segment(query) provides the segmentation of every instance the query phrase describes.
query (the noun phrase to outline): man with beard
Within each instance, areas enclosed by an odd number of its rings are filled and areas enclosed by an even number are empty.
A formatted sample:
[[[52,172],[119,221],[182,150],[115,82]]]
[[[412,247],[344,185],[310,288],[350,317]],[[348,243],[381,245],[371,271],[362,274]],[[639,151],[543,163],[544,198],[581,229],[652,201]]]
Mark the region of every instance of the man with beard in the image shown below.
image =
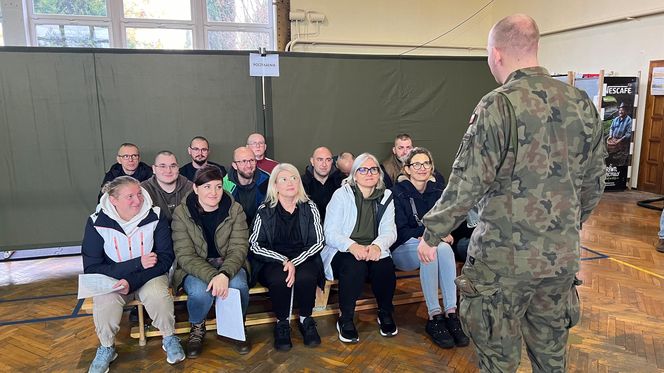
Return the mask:
[[[264,202],[268,186],[269,174],[257,168],[257,164],[253,150],[246,147],[238,147],[234,152],[232,166],[229,173],[223,178],[223,189],[232,194],[233,198],[242,206],[247,218],[247,222],[250,227],[259,205]]]
[[[196,136],[191,141],[190,145],[187,150],[192,159],[192,162],[187,164],[180,168],[179,174],[187,178],[188,180],[193,181],[196,171],[200,168],[208,164],[219,167],[223,175],[227,174],[225,167],[223,166],[208,160],[210,152],[208,140],[202,136]]]
[[[276,165],[279,163],[265,156],[265,153],[267,149],[266,139],[261,134],[257,133],[253,133],[248,137],[247,142],[247,147],[252,150],[255,156],[257,167],[261,170],[269,174],[270,174]]]
[[[618,112],[618,117],[614,118],[612,122],[607,140],[609,155],[609,159],[607,160],[607,164],[611,163],[615,166],[628,166],[629,152],[632,134],[632,118],[627,114],[628,106],[624,102],[620,104]]]
[[[333,164],[332,152],[327,147],[320,147],[315,149],[310,159],[311,165],[306,167],[305,172],[301,178],[305,191],[318,208],[321,218],[321,223],[324,221],[326,208],[333,194],[341,185],[343,177],[341,173]]]
[[[390,188],[397,182],[398,176],[402,173],[403,167],[403,160],[407,157],[413,146],[411,137],[407,134],[403,133],[396,136],[392,150],[392,153],[381,165],[384,171],[384,180],[386,188]]]
[[[116,157],[117,163],[112,166],[106,174],[101,184],[102,188],[107,182],[109,182],[120,176],[130,176],[136,179],[140,182],[144,181],[151,177],[153,173],[150,167],[146,164],[140,161],[140,153],[139,149],[135,144],[129,143],[123,143],[119,149]],[[102,197],[101,191],[98,196],[98,200]]]
[[[142,187],[147,190],[152,200],[154,205],[159,207],[170,223],[172,219],[172,213],[175,208],[192,189],[192,182],[185,177],[179,174],[177,159],[173,153],[164,149],[158,153],[152,167],[154,174],[151,178],[141,183]]]

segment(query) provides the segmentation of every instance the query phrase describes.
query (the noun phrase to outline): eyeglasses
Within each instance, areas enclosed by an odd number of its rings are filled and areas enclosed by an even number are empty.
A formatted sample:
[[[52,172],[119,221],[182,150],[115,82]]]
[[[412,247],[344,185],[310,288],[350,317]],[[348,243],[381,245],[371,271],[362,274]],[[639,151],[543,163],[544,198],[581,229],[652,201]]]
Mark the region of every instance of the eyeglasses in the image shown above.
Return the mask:
[[[196,153],[200,152],[202,153],[206,153],[210,150],[207,148],[201,148],[193,147],[195,148],[190,147],[191,151]]]
[[[422,169],[423,166],[425,170],[431,169],[432,165],[430,161],[427,161],[423,162],[417,162],[406,165],[413,168],[416,170],[418,170]]]
[[[163,164],[159,164],[154,166],[161,170],[172,169],[177,169],[179,168],[177,164],[169,164],[171,165]]]
[[[263,142],[251,142],[247,143],[247,146],[263,146],[267,143]]]
[[[250,159],[246,160],[243,160],[233,161],[233,163],[238,164],[244,166],[248,164],[250,164],[252,165],[256,163],[256,160],[254,159]]]
[[[138,154],[125,154],[123,155],[118,155],[118,157],[122,158],[123,160],[136,159],[137,159],[141,156]]]
[[[368,174],[375,175],[379,174],[380,170],[380,168],[378,167],[359,167],[356,171],[362,175],[366,175]]]
[[[288,177],[281,177],[277,178],[276,182],[279,184],[284,184],[288,182],[290,182],[295,183],[298,179],[298,177],[294,175],[292,175]]]

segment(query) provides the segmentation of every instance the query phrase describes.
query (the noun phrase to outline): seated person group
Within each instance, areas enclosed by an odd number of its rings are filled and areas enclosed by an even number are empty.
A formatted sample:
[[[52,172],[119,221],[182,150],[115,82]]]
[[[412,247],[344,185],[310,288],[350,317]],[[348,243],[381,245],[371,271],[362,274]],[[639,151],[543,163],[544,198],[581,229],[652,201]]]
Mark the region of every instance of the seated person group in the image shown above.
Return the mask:
[[[322,343],[312,313],[318,288],[322,289],[326,280],[338,279],[339,315],[336,325],[339,341],[358,344],[360,338],[354,322],[355,306],[368,279],[377,303],[377,330],[384,337],[397,336],[398,328],[393,317],[396,270],[411,271],[417,269],[429,316],[424,329],[434,343],[443,348],[468,345],[469,339],[463,332],[457,315],[456,260],[462,261],[478,215],[471,210],[466,222],[438,244],[435,261],[420,263],[417,247],[424,230],[421,220],[443,193],[445,179],[435,169],[432,154],[425,148],[413,148],[411,138],[404,133],[396,137],[390,157],[381,164],[372,154],[364,153],[355,157],[347,151],[334,158],[327,147],[315,148],[303,175],[291,164],[277,162],[264,156],[267,148],[263,135],[251,134],[245,146],[235,149],[229,169],[208,160],[210,153],[209,142],[203,137],[194,137],[187,150],[192,162],[180,167],[172,151],[159,151],[151,167],[141,161],[138,146],[127,142],[118,149],[117,162],[105,176],[97,208],[87,221],[82,246],[84,273],[100,273],[116,279],[118,291],[93,298],[93,319],[100,344],[89,372],[106,372],[117,355],[114,345],[125,303],[139,299],[163,337],[162,345],[170,365],[202,354],[208,314],[216,297],[227,298],[230,288],[239,290],[243,315],[247,313],[250,287],[258,283],[268,288],[272,309],[277,319],[274,329],[274,348],[283,351],[291,349],[291,316],[294,298],[298,306],[297,326],[307,347],[314,347]],[[190,334],[184,350],[175,332],[174,304],[169,288],[186,293]],[[249,338],[234,345],[239,354],[251,352]],[[442,293],[442,306],[439,297],[439,287]]]

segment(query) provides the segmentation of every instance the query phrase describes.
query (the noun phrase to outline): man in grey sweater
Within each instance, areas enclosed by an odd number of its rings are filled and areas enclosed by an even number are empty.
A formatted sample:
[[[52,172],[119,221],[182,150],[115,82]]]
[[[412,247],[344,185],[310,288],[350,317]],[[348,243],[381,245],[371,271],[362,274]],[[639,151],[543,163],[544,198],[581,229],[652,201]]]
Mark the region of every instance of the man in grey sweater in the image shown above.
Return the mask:
[[[159,152],[156,156],[152,167],[154,174],[151,178],[142,182],[141,186],[147,190],[153,201],[154,205],[160,207],[163,213],[167,217],[169,224],[172,219],[172,213],[176,206],[181,203],[183,198],[192,190],[192,182],[185,177],[179,174],[179,167],[175,155],[169,151],[165,150]]]

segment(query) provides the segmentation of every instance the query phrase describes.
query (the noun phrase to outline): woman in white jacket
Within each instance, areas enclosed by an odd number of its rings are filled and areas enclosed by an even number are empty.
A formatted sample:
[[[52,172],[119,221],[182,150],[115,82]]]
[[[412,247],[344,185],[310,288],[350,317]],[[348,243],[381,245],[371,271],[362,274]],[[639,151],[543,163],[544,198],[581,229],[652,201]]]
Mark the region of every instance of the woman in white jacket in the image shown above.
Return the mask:
[[[392,303],[396,282],[394,267],[389,248],[397,238],[394,210],[391,191],[385,189],[382,170],[375,156],[368,153],[364,153],[356,158],[346,181],[333,195],[327,207],[324,227],[326,246],[322,253],[325,266],[326,277],[330,279],[337,278],[339,282],[339,302],[341,314],[337,323],[339,338],[342,342],[358,343],[359,337],[353,321],[355,305],[362,291],[365,280],[369,278],[379,307],[378,314],[379,329],[382,336],[389,337],[397,334],[398,330],[392,317],[393,307]]]

